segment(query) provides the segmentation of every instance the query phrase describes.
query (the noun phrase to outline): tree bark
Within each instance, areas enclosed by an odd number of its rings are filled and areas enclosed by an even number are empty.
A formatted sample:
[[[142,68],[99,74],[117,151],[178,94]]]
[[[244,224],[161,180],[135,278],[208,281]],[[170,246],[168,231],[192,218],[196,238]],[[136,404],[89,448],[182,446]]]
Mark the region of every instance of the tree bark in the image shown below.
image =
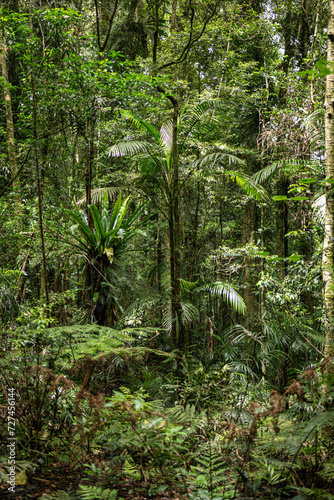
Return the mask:
[[[177,0],[172,0],[172,7],[171,16],[170,27],[171,31],[175,31],[177,23],[176,22],[176,15],[177,7],[178,3]]]
[[[326,203],[325,212],[325,229],[322,262],[324,301],[326,318],[325,327],[325,333],[326,337],[324,351],[326,357],[333,356],[334,352],[333,339],[334,341],[334,274],[333,269],[334,247],[334,198],[332,192],[332,184],[326,181],[325,188]],[[334,74],[330,73],[326,78],[325,113],[325,134],[326,156],[326,179],[334,179]],[[334,63],[334,0],[329,0],[329,7],[328,33],[327,50],[327,59],[329,63]]]

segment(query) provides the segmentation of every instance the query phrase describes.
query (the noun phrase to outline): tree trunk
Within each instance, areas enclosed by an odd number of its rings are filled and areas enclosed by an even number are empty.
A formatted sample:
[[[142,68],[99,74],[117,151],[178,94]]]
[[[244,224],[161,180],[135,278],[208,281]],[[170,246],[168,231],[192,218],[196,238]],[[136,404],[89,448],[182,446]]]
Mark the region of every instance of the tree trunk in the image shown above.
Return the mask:
[[[43,216],[42,195],[42,191],[40,177],[40,168],[38,147],[39,143],[37,123],[37,98],[35,88],[35,81],[33,73],[32,71],[30,76],[31,82],[31,87],[33,107],[33,138],[35,158],[36,177],[37,185],[38,203],[39,225],[41,240],[41,253],[42,261],[41,284],[41,293],[45,293],[47,307],[49,304],[49,293],[48,288],[46,255],[44,239]],[[29,16],[30,34],[31,40],[33,35],[32,20],[32,3],[30,0],[29,7]],[[31,59],[33,63],[33,55],[31,52]]]
[[[87,145],[88,145],[85,179],[86,202],[88,223],[91,230],[93,230],[93,221],[91,213],[89,207],[92,203],[91,195],[92,187],[92,169],[94,161],[94,143],[95,123],[93,119],[87,123]]]
[[[174,302],[175,314],[175,322],[177,326],[177,348],[181,351],[183,351],[185,342],[185,335],[184,326],[182,322],[181,289],[180,287],[181,269],[180,229],[179,196],[179,175],[178,152],[177,134],[178,118],[178,101],[173,99],[173,148],[173,184],[172,182],[173,211],[174,229],[173,227],[174,245],[174,279],[172,285],[172,302]]]
[[[7,67],[6,60],[6,52],[3,40],[3,34],[0,29],[0,61],[1,69],[4,85],[4,95],[5,111],[6,121],[7,143],[7,147],[8,161],[10,168],[12,177],[14,178],[13,186],[18,190],[19,188],[19,180],[17,176],[18,170],[15,152],[14,127],[14,122],[13,117],[11,96],[9,88],[9,83]]]
[[[323,250],[322,263],[324,298],[325,311],[326,315],[325,332],[326,338],[324,351],[326,357],[333,356],[334,352],[333,339],[334,341],[334,274],[333,269],[334,247],[334,198],[332,192],[332,184],[326,181],[325,190],[326,199],[325,216],[325,229]],[[326,178],[334,179],[334,74],[330,73],[326,78],[325,113],[325,132],[326,154]],[[329,7],[328,33],[327,50],[327,59],[329,63],[334,63],[334,0],[329,0]]]
[[[279,258],[285,259],[288,255],[288,241],[285,236],[288,232],[288,207],[286,201],[279,201],[278,203],[276,219],[276,252]],[[289,180],[282,174],[277,184],[277,195],[287,195],[287,191],[289,184]],[[279,267],[279,276],[281,280],[284,280],[286,273],[286,261],[283,260],[278,263]]]
[[[200,193],[200,182],[198,182],[197,185],[197,196],[195,212],[193,227],[193,231],[192,244],[191,253],[192,255],[189,276],[189,281],[193,281],[194,277],[196,260],[197,254],[197,241],[198,233],[199,215]]]
[[[247,308],[247,312],[244,318],[244,325],[246,329],[251,329],[257,316],[258,311],[257,298],[255,291],[256,282],[257,282],[255,270],[254,259],[251,257],[246,257],[244,263],[242,280],[243,286],[243,298]],[[256,228],[256,221],[257,215],[256,204],[252,199],[246,203],[243,219],[243,227],[242,242],[243,246],[254,243],[254,235]]]
[[[176,15],[177,7],[178,3],[177,0],[172,0],[172,9],[171,14],[170,27],[171,31],[174,31],[176,28],[177,23],[176,22]]]

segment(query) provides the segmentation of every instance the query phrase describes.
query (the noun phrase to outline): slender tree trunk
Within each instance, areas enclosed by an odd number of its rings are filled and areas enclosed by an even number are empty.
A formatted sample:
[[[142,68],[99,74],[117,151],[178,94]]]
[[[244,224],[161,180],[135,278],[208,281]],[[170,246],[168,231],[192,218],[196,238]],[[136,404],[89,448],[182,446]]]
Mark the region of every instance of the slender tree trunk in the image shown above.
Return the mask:
[[[261,218],[260,227],[262,228],[261,235],[261,248],[264,250],[266,246],[265,244],[265,240],[263,228],[265,227],[265,206],[266,205],[262,204],[261,209]],[[265,290],[264,286],[262,286],[260,292],[260,316],[261,320],[263,319],[265,311]],[[261,273],[264,273],[264,259],[262,258],[261,257],[260,264]]]
[[[172,9],[171,14],[170,27],[171,31],[174,31],[176,28],[177,23],[176,22],[176,18],[177,4],[178,4],[177,0],[172,0]]]
[[[333,343],[334,337],[334,272],[333,268],[334,250],[334,198],[332,192],[332,184],[326,181],[325,190],[326,199],[325,216],[325,230],[323,250],[322,264],[324,295],[324,301],[326,317],[325,330],[326,338],[324,351],[326,357],[334,356],[334,347]],[[326,154],[326,178],[334,179],[334,74],[330,73],[326,78],[325,113],[325,132]],[[330,63],[334,63],[334,0],[329,0],[329,7],[328,33],[327,50],[327,59]]]
[[[288,241],[285,236],[288,232],[288,207],[285,201],[278,202],[276,221],[276,252],[279,258],[285,259],[288,255]],[[277,195],[287,195],[287,191],[289,183],[288,179],[283,175],[282,175],[277,184]],[[286,273],[286,261],[284,260],[279,262],[279,271],[280,279],[284,280]]]
[[[180,237],[181,233],[180,228],[180,212],[179,207],[180,203],[179,182],[179,172],[178,149],[177,135],[178,119],[178,101],[173,99],[173,150],[173,188],[172,192],[173,200],[174,238],[174,280],[172,288],[173,292],[172,301],[174,301],[175,312],[176,314],[175,320],[177,323],[177,346],[180,351],[183,351],[185,342],[185,335],[184,326],[182,322],[181,289],[180,287],[181,269],[181,258]]]
[[[94,161],[94,140],[95,124],[93,120],[90,120],[87,125],[87,140],[88,146],[86,166],[85,179],[86,200],[87,210],[87,217],[89,226],[92,231],[93,229],[93,221],[91,213],[88,206],[92,204],[91,194],[92,188],[92,169]]]
[[[154,11],[154,19],[155,27],[153,35],[152,59],[154,70],[155,70],[157,62],[158,38],[159,40],[159,1],[155,0]]]
[[[172,104],[173,108],[173,114],[172,153],[172,163],[173,167],[170,198],[169,203],[169,226],[170,248],[170,265],[171,287],[171,306],[172,322],[171,339],[173,348],[177,347],[182,352],[185,346],[185,329],[182,320],[181,291],[180,283],[181,273],[181,257],[180,238],[181,234],[179,202],[180,195],[179,176],[178,143],[178,100],[173,96],[160,87],[158,87],[158,91],[164,94]]]
[[[250,257],[246,257],[244,263],[242,280],[243,284],[243,298],[247,307],[247,312],[244,319],[244,325],[247,330],[251,328],[257,316],[258,310],[257,301],[257,297],[254,292],[257,279],[256,278],[254,260]],[[254,243],[254,235],[256,227],[256,221],[257,215],[256,204],[252,199],[246,204],[243,219],[243,227],[242,242],[243,246]]]
[[[190,281],[192,281],[194,276],[196,260],[197,250],[197,246],[198,224],[199,213],[200,195],[200,182],[198,182],[197,185],[197,197],[196,204],[194,221],[193,228],[192,254],[190,270],[189,277]]]
[[[33,106],[33,135],[34,145],[35,161],[36,175],[38,199],[39,228],[40,229],[41,243],[42,268],[41,277],[41,292],[46,294],[46,304],[49,305],[49,296],[47,274],[47,269],[45,247],[44,239],[43,218],[42,195],[42,191],[40,179],[40,170],[38,146],[37,110],[37,100],[35,88],[35,82],[33,74],[31,72],[31,86]],[[29,21],[31,33],[31,38],[33,33],[32,28],[32,2],[30,0],[29,5]],[[34,61],[32,53],[31,55],[31,61]]]
[[[5,110],[6,120],[7,142],[7,147],[8,161],[10,168],[12,176],[15,178],[17,175],[18,170],[15,152],[14,127],[14,122],[13,117],[11,97],[8,75],[6,60],[6,53],[4,44],[3,39],[3,34],[0,29],[0,61],[1,69],[4,85],[4,96]],[[19,180],[20,179],[16,178],[13,183],[13,187],[19,188]]]
[[[174,246],[175,248],[174,229],[174,221],[172,200],[170,201],[169,222],[169,239],[170,261],[170,266],[171,288],[171,315],[172,319],[171,332],[171,340],[172,348],[176,349],[177,345],[178,331],[177,325],[176,308],[175,283],[175,253]]]

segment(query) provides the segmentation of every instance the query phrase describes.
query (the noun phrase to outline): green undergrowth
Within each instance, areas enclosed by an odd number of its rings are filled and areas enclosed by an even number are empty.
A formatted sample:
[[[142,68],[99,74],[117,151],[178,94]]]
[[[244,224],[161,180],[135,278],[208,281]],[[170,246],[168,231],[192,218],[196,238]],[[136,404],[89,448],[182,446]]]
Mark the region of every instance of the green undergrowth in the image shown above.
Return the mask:
[[[6,347],[1,356],[1,409],[7,408],[10,400],[7,389],[12,388],[15,394],[16,471],[22,488],[29,486],[30,479],[51,469],[56,462],[59,470],[75,471],[83,479],[73,490],[46,491],[39,498],[56,499],[188,498],[192,500],[221,499],[331,499],[334,482],[334,410],[332,406],[331,379],[325,364],[310,366],[289,383],[283,393],[271,388],[265,378],[253,380],[222,359],[209,363],[192,353],[185,358],[176,353],[159,350],[152,341],[152,328],[119,330],[94,325],[57,327],[50,319],[46,308],[36,307],[18,321],[16,327],[7,330]],[[4,489],[10,473],[5,444],[1,445],[0,480]],[[5,417],[1,419],[1,442],[6,443],[8,428]]]

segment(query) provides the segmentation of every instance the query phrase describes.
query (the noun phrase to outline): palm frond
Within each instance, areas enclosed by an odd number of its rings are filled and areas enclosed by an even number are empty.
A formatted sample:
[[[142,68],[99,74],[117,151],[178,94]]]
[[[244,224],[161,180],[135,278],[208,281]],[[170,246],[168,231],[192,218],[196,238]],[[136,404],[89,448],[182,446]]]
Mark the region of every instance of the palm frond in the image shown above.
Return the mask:
[[[229,284],[221,281],[211,283],[207,284],[197,287],[194,291],[194,293],[197,292],[207,291],[214,294],[220,294],[225,302],[229,303],[232,307],[237,313],[244,314],[246,310],[246,306],[243,299],[233,287]]]
[[[324,124],[325,118],[325,108],[319,108],[305,118],[303,124],[308,136],[309,143],[311,150],[317,150],[323,152],[325,148],[325,128]]]
[[[321,223],[324,223],[325,219],[326,198],[325,194],[322,192],[317,192],[314,197],[314,201],[312,202],[312,206],[314,213],[315,218]]]
[[[188,302],[181,301],[182,315],[182,322],[185,326],[189,326],[193,322],[199,319],[199,312],[197,308],[192,304]],[[166,306],[163,311],[162,322],[163,328],[167,330],[167,331],[171,331],[172,327],[172,315],[170,306]],[[177,316],[174,320],[177,321]]]
[[[183,324],[187,326],[191,324],[193,322],[198,320],[199,318],[199,312],[196,306],[188,302],[181,302],[182,314],[182,320]]]
[[[102,203],[104,192],[107,192],[108,197],[109,201],[113,201],[115,195],[119,194],[120,189],[119,187],[113,186],[114,187],[109,187],[97,188],[92,190],[91,193],[92,204],[95,204]],[[86,196],[83,196],[83,197],[76,201],[76,204],[79,208],[82,204],[86,203]]]
[[[154,147],[151,143],[145,141],[124,141],[126,142],[121,142],[112,146],[107,152],[111,156],[115,157],[126,156],[134,156],[140,153],[148,153],[153,151]]]
[[[212,169],[217,168],[217,166],[221,167],[225,164],[231,165],[232,164],[244,165],[245,163],[243,160],[234,155],[230,153],[224,152],[215,153],[209,154],[197,160],[192,165],[198,169],[209,166]]]
[[[269,200],[265,189],[261,185],[257,185],[253,183],[251,179],[245,174],[238,172],[229,171],[224,173],[232,178],[231,179],[236,181],[239,186],[252,198],[258,201],[264,201]]]
[[[168,155],[171,151],[172,147],[173,135],[173,123],[170,119],[168,122],[164,123],[160,130],[160,141],[161,143],[164,147],[166,155]]]
[[[172,316],[171,309],[170,307],[166,307],[163,309],[162,320],[162,324],[163,328],[169,332],[171,331],[172,327]]]
[[[281,162],[276,162],[271,164],[257,172],[251,177],[251,181],[252,181],[254,185],[262,184],[262,183],[273,175],[281,166]]]
[[[274,162],[261,170],[257,172],[250,178],[252,183],[255,185],[258,185],[263,183],[272,176],[279,170],[282,170],[288,177],[296,173],[300,174],[309,175],[310,171],[314,172],[316,170],[317,174],[320,175],[319,168],[319,162],[313,163],[307,160],[303,159],[289,159],[282,161]]]
[[[157,143],[159,140],[160,133],[153,125],[137,116],[132,114],[130,111],[126,110],[120,110],[121,114],[127,119],[139,130],[148,132],[154,139]]]
[[[213,99],[204,101],[197,105],[193,107],[187,106],[184,109],[181,113],[181,117],[180,121],[183,127],[185,126],[187,129],[187,131],[190,130],[197,124],[204,114],[213,109],[216,108],[222,104],[222,99]]]

